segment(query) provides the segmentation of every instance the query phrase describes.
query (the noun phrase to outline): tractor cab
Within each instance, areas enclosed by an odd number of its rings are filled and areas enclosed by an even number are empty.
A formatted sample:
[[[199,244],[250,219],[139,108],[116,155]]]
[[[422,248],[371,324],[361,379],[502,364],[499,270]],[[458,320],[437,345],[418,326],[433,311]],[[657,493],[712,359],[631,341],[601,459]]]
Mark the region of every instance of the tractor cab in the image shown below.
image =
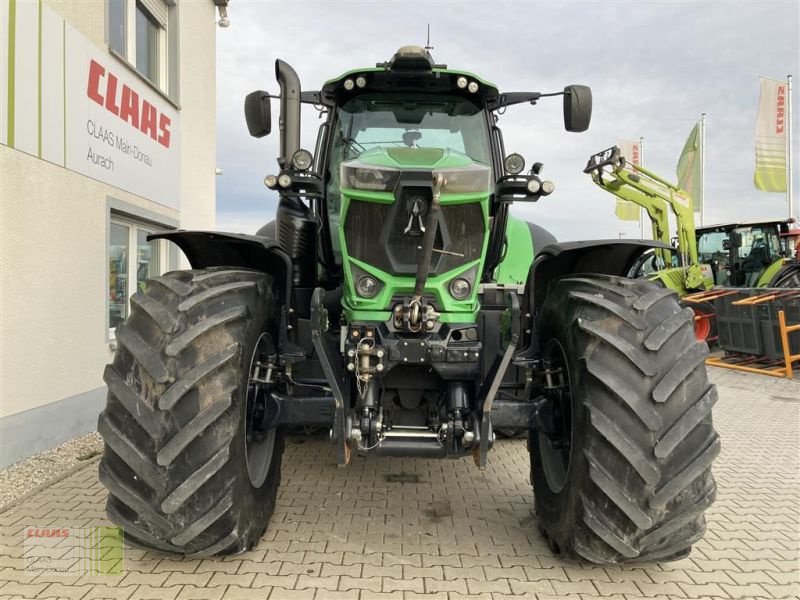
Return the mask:
[[[780,268],[788,255],[781,236],[789,231],[790,221],[735,223],[702,227],[697,230],[698,251],[701,262],[711,265],[715,285],[734,287],[759,287],[768,285],[770,280]]]

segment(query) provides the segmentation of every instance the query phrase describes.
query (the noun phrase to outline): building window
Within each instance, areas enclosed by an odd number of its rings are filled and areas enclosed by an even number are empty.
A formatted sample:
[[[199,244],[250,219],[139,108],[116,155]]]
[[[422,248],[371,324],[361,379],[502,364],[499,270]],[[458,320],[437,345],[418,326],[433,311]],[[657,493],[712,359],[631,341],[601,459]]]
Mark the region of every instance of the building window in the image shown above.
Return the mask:
[[[129,244],[129,226],[112,222],[110,227],[109,246],[109,294],[108,298],[109,326],[112,330],[127,318]]]
[[[122,56],[126,55],[126,35],[125,0],[108,0],[108,44],[113,50]]]
[[[153,232],[137,228],[137,292],[144,291],[146,279],[160,274],[159,261],[159,250],[160,240],[147,241],[147,236]]]
[[[153,83],[159,82],[159,70],[161,50],[160,45],[160,25],[141,2],[136,2],[136,69]]]
[[[177,7],[176,0],[106,0],[107,28],[107,41],[110,49],[129,64],[146,79],[165,94],[177,101]]]
[[[128,316],[130,297],[135,293],[144,291],[147,279],[161,274],[169,268],[163,240],[147,241],[147,237],[161,227],[138,222],[116,214],[112,218],[109,229],[108,267],[108,323],[112,337],[114,328],[123,322]]]

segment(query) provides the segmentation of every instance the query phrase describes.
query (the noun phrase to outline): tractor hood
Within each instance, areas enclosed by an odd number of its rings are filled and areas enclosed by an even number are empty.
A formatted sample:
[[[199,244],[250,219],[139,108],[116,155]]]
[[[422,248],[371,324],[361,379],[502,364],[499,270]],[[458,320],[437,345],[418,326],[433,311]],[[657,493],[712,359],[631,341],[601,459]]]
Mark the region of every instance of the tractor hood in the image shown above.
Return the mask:
[[[432,148],[422,147],[417,148],[395,147],[379,147],[364,152],[356,159],[367,165],[390,167],[401,169],[427,169],[461,167],[465,167],[473,164],[472,159],[465,154],[449,149]]]
[[[445,181],[441,191],[445,193],[488,193],[491,188],[491,171],[488,166],[474,161],[467,155],[450,149],[426,148],[380,147],[363,152],[359,157],[342,163],[341,168],[342,187],[357,190],[382,191],[393,191],[403,172],[431,171],[432,175],[438,173],[443,174]]]

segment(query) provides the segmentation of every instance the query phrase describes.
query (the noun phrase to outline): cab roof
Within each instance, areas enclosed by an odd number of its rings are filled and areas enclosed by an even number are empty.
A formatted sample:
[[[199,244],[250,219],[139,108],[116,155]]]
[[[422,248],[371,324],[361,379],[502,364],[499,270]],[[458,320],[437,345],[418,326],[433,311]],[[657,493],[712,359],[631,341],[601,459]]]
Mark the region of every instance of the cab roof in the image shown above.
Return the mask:
[[[495,85],[467,71],[448,69],[447,65],[435,63],[429,52],[424,48],[417,46],[406,46],[399,49],[390,60],[369,68],[353,69],[325,82],[321,91],[321,97],[331,103],[341,103],[354,96],[367,92],[406,92],[453,93],[472,98],[479,97],[487,107],[491,109],[497,106],[501,94]],[[477,90],[470,92],[470,87],[474,88],[473,83],[477,85]]]
[[[796,222],[792,219],[775,220],[769,220],[747,221],[700,226],[695,228],[697,233],[719,230],[730,230],[741,227],[749,227],[761,225],[772,225],[785,226],[781,229],[790,229]]]

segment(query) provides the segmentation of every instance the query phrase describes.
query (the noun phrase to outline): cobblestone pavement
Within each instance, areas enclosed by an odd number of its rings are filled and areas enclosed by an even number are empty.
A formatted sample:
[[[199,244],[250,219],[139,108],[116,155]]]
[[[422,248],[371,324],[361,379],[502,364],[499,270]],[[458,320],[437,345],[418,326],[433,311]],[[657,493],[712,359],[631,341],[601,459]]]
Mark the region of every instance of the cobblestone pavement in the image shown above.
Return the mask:
[[[96,461],[0,515],[0,598],[96,598],[233,599],[238,598],[362,600],[432,600],[524,598],[542,599],[639,598],[800,598],[800,478],[798,474],[800,445],[800,383],[713,369],[721,393],[714,417],[723,439],[723,451],[715,467],[719,490],[717,502],[709,512],[708,532],[689,558],[677,562],[624,568],[571,563],[553,556],[538,533],[530,486],[526,443],[522,440],[500,440],[485,472],[479,471],[470,460],[436,461],[356,457],[349,469],[336,468],[331,447],[323,439],[293,438],[287,445],[277,511],[257,550],[219,560],[182,560],[126,548],[124,571],[120,576],[87,576],[31,575],[24,572],[24,532],[27,526],[76,527],[103,524],[105,492],[97,480]]]

